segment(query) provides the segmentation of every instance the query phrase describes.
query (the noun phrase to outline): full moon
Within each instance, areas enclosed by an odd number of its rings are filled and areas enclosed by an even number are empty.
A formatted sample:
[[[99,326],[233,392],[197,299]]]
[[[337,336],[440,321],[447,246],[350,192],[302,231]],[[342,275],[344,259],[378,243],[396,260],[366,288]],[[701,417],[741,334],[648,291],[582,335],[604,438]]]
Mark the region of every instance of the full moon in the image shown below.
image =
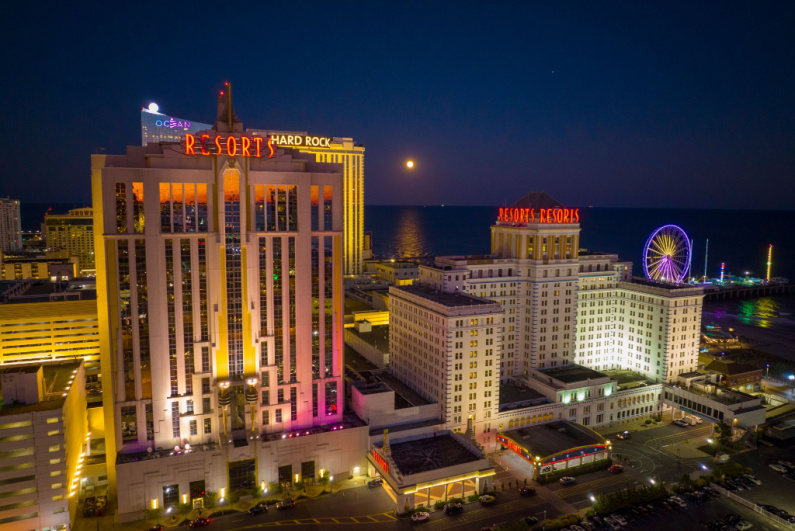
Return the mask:
[[[406,167],[410,169],[414,167],[414,162],[410,160],[406,162]]]

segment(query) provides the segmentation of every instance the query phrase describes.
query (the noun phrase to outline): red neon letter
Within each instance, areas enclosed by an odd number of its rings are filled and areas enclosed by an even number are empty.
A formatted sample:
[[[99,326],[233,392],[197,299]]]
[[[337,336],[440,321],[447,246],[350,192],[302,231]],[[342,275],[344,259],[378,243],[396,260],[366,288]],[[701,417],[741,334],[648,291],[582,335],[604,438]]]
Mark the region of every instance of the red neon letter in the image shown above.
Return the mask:
[[[262,137],[255,137],[254,140],[256,151],[255,157],[261,157],[261,149]]]
[[[250,150],[250,139],[246,136],[242,137],[242,156],[245,157],[251,157]]]
[[[217,152],[216,155],[221,155],[222,153],[222,146],[220,136],[216,136],[215,139],[215,144],[217,148]]]
[[[504,216],[504,208],[499,207],[501,208],[499,208],[498,220],[501,221],[505,221]]]
[[[576,218],[576,222],[579,223],[579,209],[575,209],[574,213]]]
[[[235,156],[237,149],[237,142],[235,138],[233,137],[228,137],[226,143],[227,149],[229,156]]]
[[[564,209],[563,212],[563,221],[567,223],[568,223],[569,219],[569,210],[571,209]]]
[[[195,136],[191,134],[185,134],[185,150],[186,148],[185,155],[195,155],[194,147],[195,143]]]
[[[561,209],[556,209],[555,212],[555,219],[556,223],[562,223],[563,219],[563,213]]]
[[[535,222],[535,218],[534,209],[530,209],[530,219],[531,223],[534,222]]]
[[[210,153],[206,148],[205,140],[209,139],[209,135],[206,135],[206,134],[201,136],[201,154],[206,156],[211,154]]]
[[[268,139],[267,146],[269,148],[270,152],[268,158],[272,158],[274,156],[275,152],[272,144],[273,140],[272,136],[271,138]]]

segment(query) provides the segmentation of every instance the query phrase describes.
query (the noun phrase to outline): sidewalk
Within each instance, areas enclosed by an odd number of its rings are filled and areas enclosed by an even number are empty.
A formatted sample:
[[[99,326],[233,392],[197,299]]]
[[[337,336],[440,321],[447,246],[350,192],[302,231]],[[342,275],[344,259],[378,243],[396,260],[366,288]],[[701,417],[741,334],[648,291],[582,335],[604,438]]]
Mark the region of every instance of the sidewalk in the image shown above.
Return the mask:
[[[115,503],[108,505],[108,511],[106,515],[99,517],[82,517],[82,503],[78,503],[78,508],[75,520],[71,527],[72,531],[146,531],[158,522],[167,528],[176,527],[185,520],[192,520],[201,516],[205,517],[212,513],[220,510],[219,505],[212,509],[203,509],[201,514],[196,510],[170,518],[165,514],[155,521],[141,520],[125,523],[117,523],[117,507]],[[246,497],[224,507],[230,515],[245,512],[253,505],[268,498],[283,499],[289,497],[297,498],[302,495],[307,499],[313,499],[364,486],[372,478],[364,476],[357,476],[356,478],[334,481],[324,489],[320,486],[307,487],[306,494],[299,490],[286,492],[276,496],[267,496],[263,498]]]

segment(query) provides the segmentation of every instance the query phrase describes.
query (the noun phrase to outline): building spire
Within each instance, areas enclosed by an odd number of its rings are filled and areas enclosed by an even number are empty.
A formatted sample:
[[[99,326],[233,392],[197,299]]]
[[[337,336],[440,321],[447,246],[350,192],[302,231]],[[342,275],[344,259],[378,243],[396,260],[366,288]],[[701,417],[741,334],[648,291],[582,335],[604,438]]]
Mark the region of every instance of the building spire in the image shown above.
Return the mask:
[[[225,89],[219,94],[217,109],[217,117],[215,127],[215,131],[230,133],[234,132],[243,133],[243,126],[238,119],[233,110],[232,87],[230,82],[225,82]]]

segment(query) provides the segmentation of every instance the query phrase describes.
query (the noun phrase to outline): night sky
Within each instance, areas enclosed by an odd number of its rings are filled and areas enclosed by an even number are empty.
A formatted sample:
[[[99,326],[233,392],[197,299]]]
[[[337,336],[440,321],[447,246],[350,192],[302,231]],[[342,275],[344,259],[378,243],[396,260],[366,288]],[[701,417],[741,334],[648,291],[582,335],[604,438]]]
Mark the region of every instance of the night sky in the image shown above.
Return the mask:
[[[0,30],[3,62],[0,194],[32,202],[89,202],[91,153],[123,153],[126,145],[140,144],[140,109],[154,100],[166,114],[203,122],[214,122],[216,97],[225,80],[233,82],[235,111],[246,127],[306,131],[313,135],[350,137],[366,145],[365,190],[367,204],[505,205],[532,190],[544,190],[571,206],[794,209],[795,200],[795,2],[517,2],[424,2],[157,2],[104,2],[87,9],[82,2],[12,2],[4,7]],[[404,168],[407,159],[417,162],[413,171]]]

